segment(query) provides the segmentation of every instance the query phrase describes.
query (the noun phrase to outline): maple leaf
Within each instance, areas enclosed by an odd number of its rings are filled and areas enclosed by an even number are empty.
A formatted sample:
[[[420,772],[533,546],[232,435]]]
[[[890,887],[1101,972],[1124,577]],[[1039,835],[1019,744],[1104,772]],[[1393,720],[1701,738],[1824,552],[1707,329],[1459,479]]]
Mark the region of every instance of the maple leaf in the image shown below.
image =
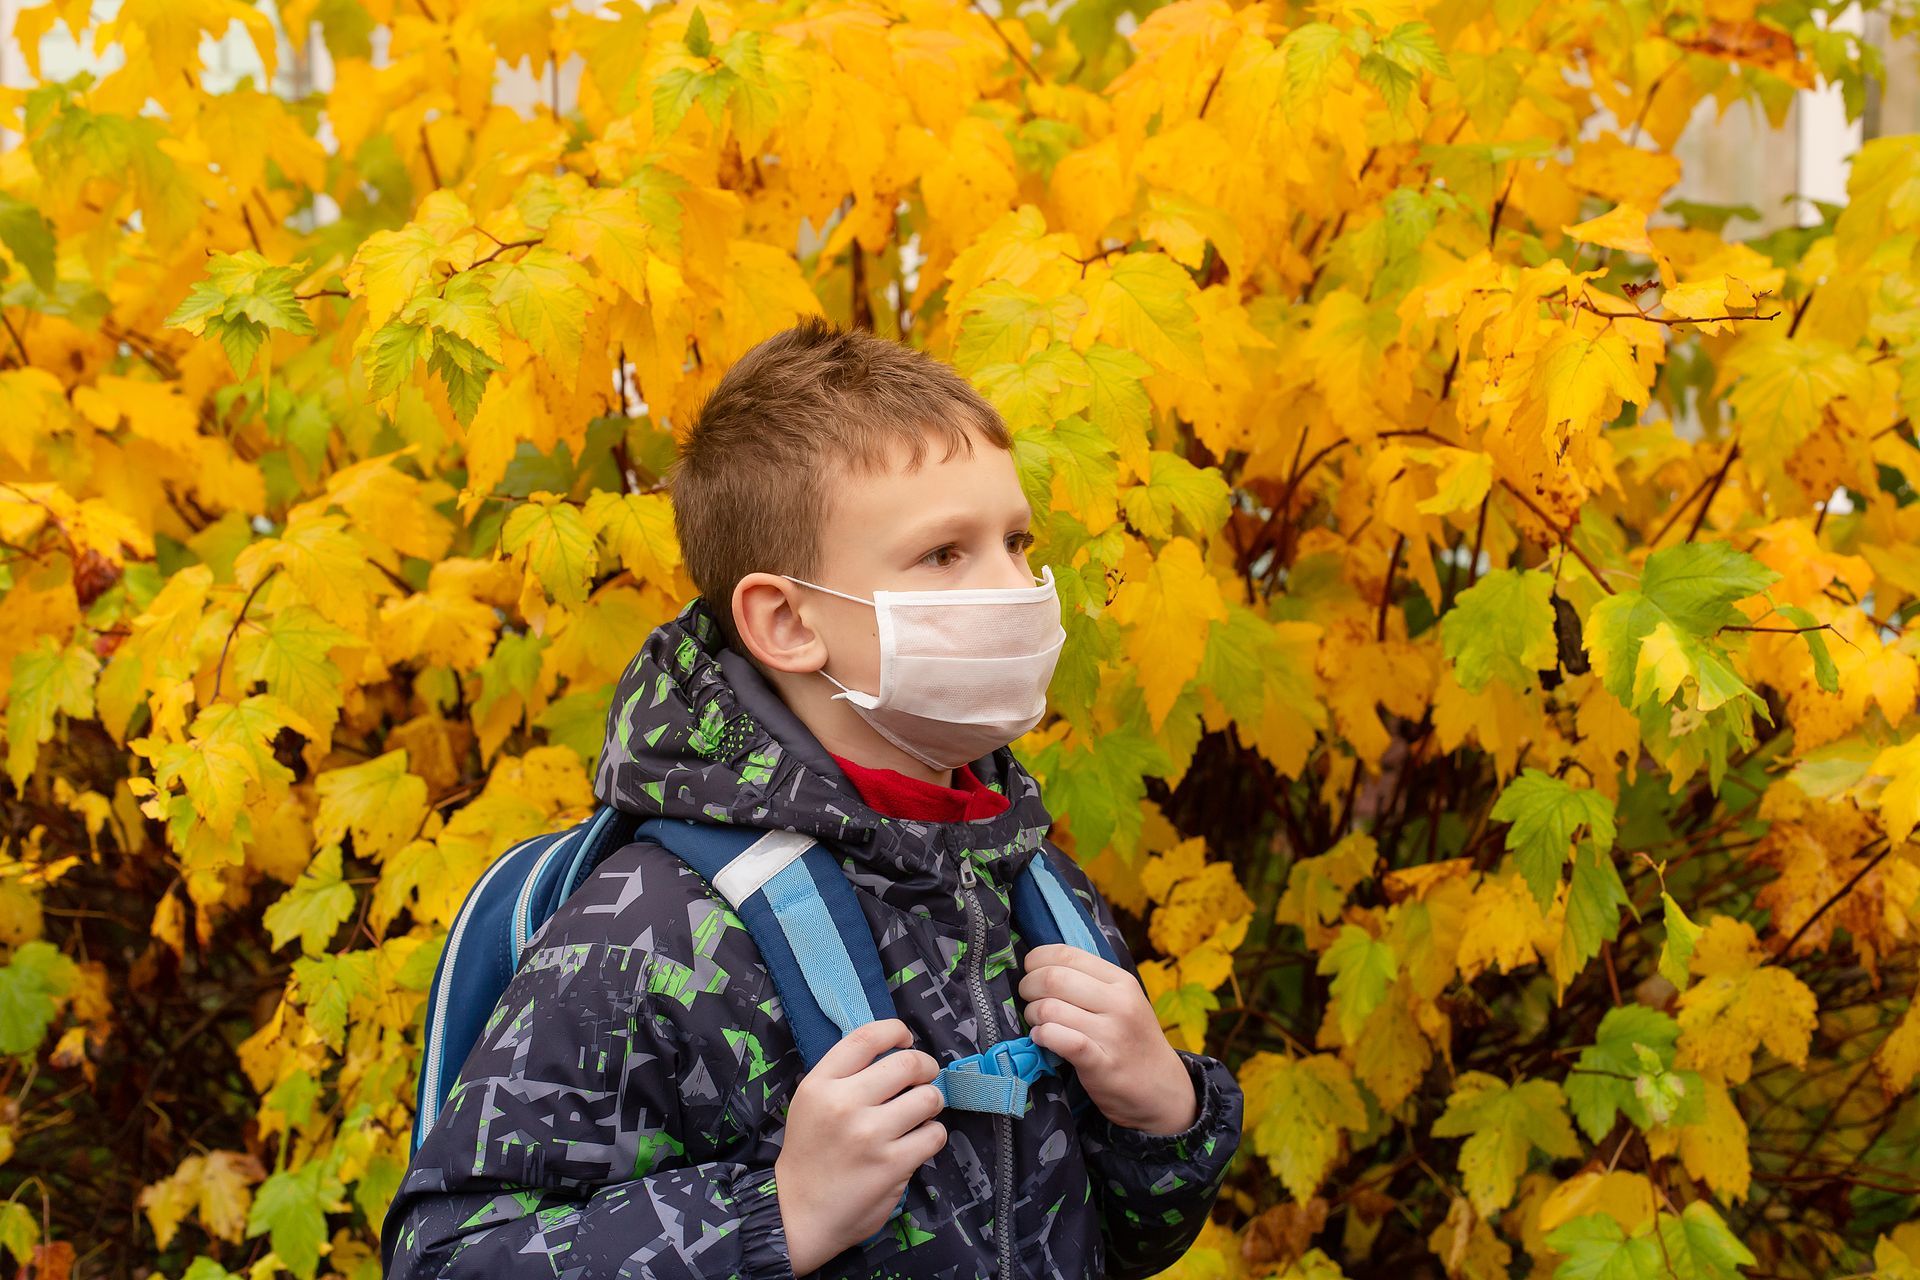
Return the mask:
[[[1572,849],[1573,834],[1583,826],[1587,827],[1598,850],[1603,854],[1612,847],[1616,834],[1613,804],[1595,791],[1578,789],[1540,770],[1529,768],[1504,789],[1488,816],[1511,824],[1505,841],[1542,912],[1551,904]]]
[[[1702,1115],[1704,1084],[1697,1072],[1672,1072],[1680,1028],[1669,1015],[1642,1006],[1632,1005],[1610,1009],[1600,1022],[1595,1042],[1583,1049],[1565,1084],[1565,1094],[1576,1121],[1591,1141],[1599,1142],[1613,1128],[1616,1114],[1623,1112],[1643,1131],[1657,1124],[1690,1124]],[[1649,1105],[1657,1096],[1660,1100],[1656,1106]]]
[[[1534,687],[1540,670],[1556,665],[1557,655],[1553,609],[1549,601],[1553,583],[1548,574],[1523,570],[1497,570],[1489,573],[1460,595],[1442,621],[1443,645],[1463,688],[1478,693],[1490,679],[1498,678],[1517,690]]]
[[[1732,1085],[1744,1082],[1750,1074],[1753,1054],[1762,1045],[1792,1064],[1805,1063],[1818,1005],[1813,994],[1798,977],[1780,967],[1763,964],[1764,955],[1750,925],[1725,915],[1712,918],[1696,941],[1690,969],[1701,979],[1680,995],[1678,1021],[1681,1032],[1676,1063]]]
[[[1254,1150],[1265,1156],[1289,1192],[1299,1201],[1308,1201],[1332,1167],[1342,1146],[1342,1130],[1361,1131],[1367,1126],[1366,1110],[1346,1065],[1332,1055],[1320,1054],[1298,1059],[1262,1052],[1243,1065],[1238,1076],[1246,1097],[1246,1109]]]
[[[1483,1072],[1464,1072],[1458,1077],[1444,1113],[1430,1129],[1435,1137],[1466,1137],[1459,1156],[1463,1185],[1477,1212],[1488,1215],[1510,1203],[1532,1149],[1555,1159],[1579,1155],[1579,1145],[1565,1112],[1565,1099],[1558,1084],[1533,1078],[1511,1086]]]

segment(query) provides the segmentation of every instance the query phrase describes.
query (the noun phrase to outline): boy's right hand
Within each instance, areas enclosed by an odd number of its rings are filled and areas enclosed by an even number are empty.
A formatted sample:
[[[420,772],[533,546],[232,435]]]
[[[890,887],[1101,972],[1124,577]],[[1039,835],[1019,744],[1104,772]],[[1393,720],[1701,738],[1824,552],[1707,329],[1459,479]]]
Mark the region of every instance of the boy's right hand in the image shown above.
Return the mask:
[[[944,1096],[934,1083],[939,1064],[931,1055],[911,1047],[911,1032],[897,1016],[862,1025],[834,1045],[796,1087],[786,1121],[782,1151],[774,1163],[776,1185],[793,1273],[801,1276],[878,1231],[890,1217],[912,1172],[945,1147],[948,1131],[935,1117],[945,1108]]]

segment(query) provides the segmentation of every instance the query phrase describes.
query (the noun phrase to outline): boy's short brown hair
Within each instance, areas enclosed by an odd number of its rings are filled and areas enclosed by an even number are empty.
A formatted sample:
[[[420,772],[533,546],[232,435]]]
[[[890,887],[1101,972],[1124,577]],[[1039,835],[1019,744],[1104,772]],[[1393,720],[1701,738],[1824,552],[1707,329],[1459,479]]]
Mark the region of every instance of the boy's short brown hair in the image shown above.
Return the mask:
[[[949,459],[977,434],[1001,449],[1012,449],[1012,436],[997,410],[950,366],[908,345],[864,331],[842,329],[817,314],[758,343],[731,366],[703,401],[668,478],[681,550],[690,575],[716,615],[727,644],[744,653],[731,613],[734,586],[749,572],[777,572],[805,578],[817,570],[830,481],[836,476],[884,467],[893,440],[907,445],[910,468],[922,465],[929,433],[944,438]]]

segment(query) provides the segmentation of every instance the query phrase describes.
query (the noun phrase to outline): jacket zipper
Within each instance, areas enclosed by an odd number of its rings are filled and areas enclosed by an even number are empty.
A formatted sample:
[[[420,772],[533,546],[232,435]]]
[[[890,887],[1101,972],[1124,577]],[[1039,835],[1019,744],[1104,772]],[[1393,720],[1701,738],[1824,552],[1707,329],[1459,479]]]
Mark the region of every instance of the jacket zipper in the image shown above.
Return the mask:
[[[980,908],[975,889],[977,877],[973,864],[966,851],[961,851],[959,872],[970,925],[970,953],[969,980],[978,1017],[981,1022],[982,1050],[990,1048],[1001,1039],[997,1018],[984,981],[984,951],[987,931],[984,911]],[[996,1113],[994,1117],[999,1175],[996,1185],[995,1231],[999,1257],[998,1280],[1013,1280],[1011,1227],[1013,1178],[1012,1117]]]

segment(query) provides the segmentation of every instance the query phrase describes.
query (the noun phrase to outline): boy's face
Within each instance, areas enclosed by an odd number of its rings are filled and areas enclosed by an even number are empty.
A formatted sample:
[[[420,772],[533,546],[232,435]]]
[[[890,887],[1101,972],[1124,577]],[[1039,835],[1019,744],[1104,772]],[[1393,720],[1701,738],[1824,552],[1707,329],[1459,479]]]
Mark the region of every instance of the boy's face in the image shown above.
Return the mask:
[[[1036,585],[1028,559],[1031,515],[1010,453],[975,435],[971,446],[943,459],[947,439],[930,431],[920,466],[910,467],[906,443],[893,444],[883,465],[867,472],[846,468],[826,494],[816,563],[806,580],[828,590],[813,590],[772,571],[743,574],[730,600],[741,645],[773,684],[784,702],[830,752],[871,767],[888,768],[948,786],[952,770],[930,768],[877,731],[850,702],[837,700],[835,685],[871,694],[879,689],[880,649],[876,609],[868,602],[877,591],[1031,588]]]
[[[906,591],[1033,587],[1036,577],[1029,563],[1031,510],[1020,486],[1012,454],[975,435],[971,447],[943,460],[944,438],[930,434],[920,467],[910,470],[906,444],[894,443],[886,467],[872,472],[850,471],[831,487],[819,536],[819,560],[810,581],[871,600],[876,590]],[[850,688],[873,691],[879,682],[879,643],[875,609],[867,605],[803,589],[805,616],[825,640],[831,674]]]

